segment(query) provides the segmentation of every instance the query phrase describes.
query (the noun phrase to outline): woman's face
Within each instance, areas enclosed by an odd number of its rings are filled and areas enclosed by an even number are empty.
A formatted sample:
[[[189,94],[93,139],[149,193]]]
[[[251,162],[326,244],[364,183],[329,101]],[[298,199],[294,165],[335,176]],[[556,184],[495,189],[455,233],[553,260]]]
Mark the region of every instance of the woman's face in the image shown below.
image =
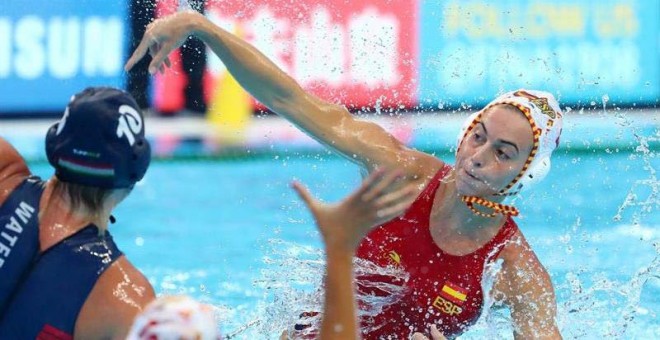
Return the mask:
[[[519,111],[513,107],[506,105],[497,105],[482,114],[481,120],[464,138],[456,157],[456,180],[457,190],[460,195],[485,197],[499,192],[519,174],[532,149],[533,143],[532,129],[526,117]]]

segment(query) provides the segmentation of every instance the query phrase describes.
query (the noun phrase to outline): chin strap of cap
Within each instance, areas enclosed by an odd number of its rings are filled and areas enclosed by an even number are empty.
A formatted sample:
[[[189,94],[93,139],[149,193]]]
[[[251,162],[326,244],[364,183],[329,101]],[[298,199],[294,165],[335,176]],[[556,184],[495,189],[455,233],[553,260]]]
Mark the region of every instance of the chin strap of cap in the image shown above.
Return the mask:
[[[462,200],[473,213],[479,216],[493,218],[500,214],[506,216],[519,216],[519,210],[513,206],[493,202],[480,197],[472,196],[463,196]],[[490,214],[479,211],[474,205],[476,204],[490,209],[494,211]]]

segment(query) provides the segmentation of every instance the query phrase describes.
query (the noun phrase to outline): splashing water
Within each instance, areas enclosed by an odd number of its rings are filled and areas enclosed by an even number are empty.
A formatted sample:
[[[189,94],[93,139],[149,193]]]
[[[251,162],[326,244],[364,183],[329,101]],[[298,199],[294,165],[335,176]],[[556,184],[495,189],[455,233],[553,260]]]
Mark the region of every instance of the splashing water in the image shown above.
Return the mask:
[[[642,306],[642,296],[646,288],[650,289],[654,279],[660,279],[660,246],[655,242],[656,256],[650,265],[641,269],[628,281],[618,281],[607,277],[603,274],[593,274],[587,271],[583,271],[579,273],[568,273],[567,278],[567,286],[558,288],[558,290],[568,290],[572,298],[559,305],[558,313],[563,335],[567,338],[627,338],[634,334],[641,337],[642,333],[660,335],[660,327],[647,327],[654,322],[645,322],[635,323],[636,319],[642,316],[657,318],[656,311],[650,311]],[[593,282],[590,287],[585,287],[584,280]]]
[[[323,251],[314,247],[295,244],[281,240],[269,240],[270,251],[264,261],[267,265],[267,269],[261,271],[261,278],[253,284],[264,289],[266,295],[264,304],[259,308],[262,312],[262,326],[259,331],[262,335],[271,334],[273,329],[290,330],[299,321],[299,316],[303,313],[321,311],[323,298],[322,294],[318,289],[322,284],[324,268]],[[319,316],[314,316],[303,321],[314,324],[319,321]]]
[[[488,263],[487,262],[484,268],[484,273],[482,281],[482,292],[489,292],[484,295],[483,313],[482,314],[473,327],[473,329],[482,330],[488,335],[487,338],[502,338],[501,330],[508,330],[510,335],[511,323],[510,319],[501,314],[502,309],[498,307],[498,302],[494,299],[492,294],[496,279],[498,274],[501,270],[503,261],[499,259]]]
[[[620,110],[615,110],[615,116],[622,127],[628,127],[638,144],[635,148],[635,154],[631,155],[632,159],[641,156],[644,164],[642,168],[650,174],[647,179],[636,180],[633,184],[628,193],[625,200],[618,209],[614,219],[616,221],[621,221],[623,211],[629,208],[640,208],[633,214],[633,222],[636,223],[645,215],[649,214],[654,210],[660,209],[660,181],[658,180],[656,170],[650,161],[658,156],[650,147],[651,143],[660,141],[660,130],[656,129],[653,135],[646,135],[633,125],[630,118],[626,114]],[[650,190],[646,199],[640,199],[641,194],[640,191],[645,191]]]
[[[307,324],[313,326],[295,334],[303,336],[313,334],[320,324],[321,316],[314,312],[321,312],[323,308],[324,293],[322,289],[325,267],[324,252],[320,249],[272,238],[269,242],[270,254],[263,259],[267,266],[261,273],[261,277],[252,284],[266,292],[265,296],[253,312],[253,320],[241,325],[228,336],[233,337],[255,336],[254,332],[263,337],[271,337],[280,330],[287,330],[291,333],[295,324]],[[381,281],[367,283],[364,287],[381,291],[382,295],[357,294],[357,302],[360,307],[357,312],[358,316],[373,316],[379,314],[385,306],[394,303],[403,294],[403,285]],[[356,277],[376,276],[389,278],[397,282],[406,282],[408,278],[407,274],[400,270],[392,267],[383,268],[363,259],[355,259],[354,272]],[[304,317],[301,315],[312,312]]]
[[[185,11],[194,10],[192,6],[188,0],[180,0],[179,2],[178,11]]]
[[[355,259],[354,264],[355,268],[354,272],[357,279],[362,290],[382,292],[379,295],[360,293],[356,296],[360,307],[358,315],[362,317],[372,317],[381,313],[384,307],[395,303],[400,299],[404,292],[405,283],[409,280],[409,274],[397,267],[382,267],[377,265],[370,261],[363,259]],[[365,279],[363,279],[376,276],[384,278],[379,280]]]

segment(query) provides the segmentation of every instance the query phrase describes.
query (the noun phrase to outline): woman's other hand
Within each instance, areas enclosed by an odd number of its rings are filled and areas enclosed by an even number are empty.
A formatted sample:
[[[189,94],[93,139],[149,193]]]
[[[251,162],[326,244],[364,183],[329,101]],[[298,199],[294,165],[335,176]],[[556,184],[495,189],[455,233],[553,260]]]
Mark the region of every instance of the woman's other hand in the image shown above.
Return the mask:
[[[426,336],[423,334],[418,332],[413,334],[411,338],[411,340],[446,340],[446,337],[439,331],[435,325],[431,325],[430,331],[431,335],[431,339],[430,339]]]
[[[397,170],[384,171],[379,170],[372,173],[362,184],[358,189],[339,203],[331,204],[323,203],[314,198],[304,186],[294,181],[293,187],[311,211],[325,242],[327,248],[340,249],[354,252],[361,240],[374,226],[379,225],[400,215],[407,210],[416,197],[417,191],[414,184],[405,181],[401,176],[401,171]]]

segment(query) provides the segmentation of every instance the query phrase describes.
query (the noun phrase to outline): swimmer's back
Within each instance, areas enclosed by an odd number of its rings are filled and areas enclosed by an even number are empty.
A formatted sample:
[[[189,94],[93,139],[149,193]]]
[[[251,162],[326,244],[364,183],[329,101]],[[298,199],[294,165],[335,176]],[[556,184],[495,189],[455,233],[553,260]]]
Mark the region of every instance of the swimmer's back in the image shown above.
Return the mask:
[[[39,223],[38,216],[40,200],[43,192],[43,183],[38,177],[28,177],[20,182],[18,186],[13,189],[0,206],[0,317],[25,276],[39,254]]]
[[[125,259],[108,233],[103,236],[99,236],[97,227],[90,225],[44,252],[37,260],[15,295],[0,321],[0,334],[9,338],[36,338],[47,335],[55,335],[64,338],[94,338],[116,338],[124,335],[130,325],[130,321],[123,320],[128,317],[132,318],[140,308],[153,298],[153,292],[143,276],[137,276],[135,268]]]

